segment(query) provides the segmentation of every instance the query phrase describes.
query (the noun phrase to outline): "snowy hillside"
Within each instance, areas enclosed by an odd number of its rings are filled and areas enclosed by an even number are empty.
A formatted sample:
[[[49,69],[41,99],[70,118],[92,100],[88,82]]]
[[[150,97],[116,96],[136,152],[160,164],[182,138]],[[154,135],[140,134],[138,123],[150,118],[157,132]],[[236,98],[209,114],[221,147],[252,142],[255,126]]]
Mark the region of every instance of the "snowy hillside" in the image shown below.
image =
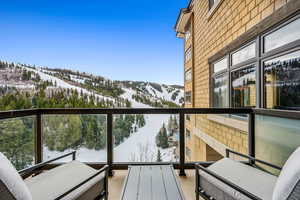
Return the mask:
[[[50,90],[66,89],[67,90],[75,90],[82,95],[92,96],[103,101],[108,101],[115,102],[117,98],[119,101],[130,101],[130,107],[177,107],[183,105],[183,88],[179,86],[173,86],[156,83],[128,81],[114,81],[100,76],[96,76],[82,72],[77,72],[69,70],[61,69],[40,68],[19,64],[15,64],[12,66],[0,69],[2,75],[0,75],[0,86],[14,87],[23,90],[33,90],[42,82],[47,83],[45,89]],[[24,80],[24,74],[30,73],[31,72],[28,78]],[[120,107],[119,104],[114,104],[114,107]]]
[[[180,107],[183,102],[183,88],[180,86],[147,82],[127,81],[114,81],[100,76],[96,76],[82,72],[76,72],[64,69],[59,69],[39,68],[28,65],[0,62],[0,110],[6,110],[40,108],[104,108],[127,107],[143,108],[156,107]],[[178,117],[167,115],[148,115],[114,115],[114,157],[116,162],[144,162],[177,161],[178,157]],[[43,116],[44,157],[46,160],[66,152],[77,150],[78,158],[82,161],[89,161],[94,162],[106,160],[106,115],[58,115],[54,117],[50,116]],[[23,130],[22,125],[28,125],[26,121],[19,122],[20,130]],[[31,161],[27,160],[22,167],[26,167]]]

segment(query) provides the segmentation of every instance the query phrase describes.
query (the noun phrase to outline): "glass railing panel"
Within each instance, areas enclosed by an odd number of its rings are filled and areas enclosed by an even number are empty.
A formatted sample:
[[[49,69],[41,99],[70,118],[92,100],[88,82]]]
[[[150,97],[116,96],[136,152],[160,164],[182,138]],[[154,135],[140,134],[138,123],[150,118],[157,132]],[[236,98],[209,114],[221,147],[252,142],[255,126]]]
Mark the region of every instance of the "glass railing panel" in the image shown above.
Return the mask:
[[[154,114],[152,115],[148,114],[142,115],[114,115],[113,133],[114,147],[114,162],[179,162],[179,115],[166,115]]]
[[[189,115],[189,117],[186,117],[185,124],[185,161],[188,162],[215,161],[222,159],[226,155],[225,149],[227,148],[243,154],[248,154],[248,114],[237,114],[233,115],[227,114],[197,114],[193,115]],[[244,161],[245,159],[235,155],[230,154],[230,158]]]
[[[288,158],[295,149],[300,146],[300,125],[299,120],[289,119],[277,117],[266,116],[260,115],[256,115],[255,120],[255,149],[256,157],[260,159],[282,167]],[[274,170],[265,166],[262,166],[266,169],[275,174],[279,174],[278,170]]]
[[[69,152],[76,150],[77,160],[84,162],[107,162],[106,139],[106,125],[106,115],[44,115],[43,118],[43,160],[45,161],[56,157]],[[63,159],[60,161],[67,161],[72,160],[70,156],[69,158]]]
[[[24,169],[31,166],[35,163],[35,122],[35,117],[32,116],[28,117],[24,117],[9,119],[0,120],[0,152],[4,154],[11,162],[16,168],[18,170]]]

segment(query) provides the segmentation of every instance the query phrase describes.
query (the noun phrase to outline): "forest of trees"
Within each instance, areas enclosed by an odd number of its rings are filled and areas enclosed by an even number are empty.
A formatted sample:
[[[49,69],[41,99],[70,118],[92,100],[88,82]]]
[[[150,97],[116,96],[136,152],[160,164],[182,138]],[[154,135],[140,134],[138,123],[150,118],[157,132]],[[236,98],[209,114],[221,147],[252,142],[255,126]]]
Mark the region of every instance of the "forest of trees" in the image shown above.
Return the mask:
[[[2,62],[0,61],[0,80],[0,111],[11,110],[42,108],[102,108],[125,107],[131,107],[131,102],[127,99],[118,97],[125,92],[120,87],[124,82],[111,81],[102,77],[68,70],[42,68],[43,72],[61,79],[71,84],[83,88],[82,90],[57,87],[57,82],[53,80],[46,80],[41,78],[40,75],[30,69],[36,69],[35,66]],[[44,147],[49,151],[63,152],[70,149],[76,150],[83,148],[99,151],[106,148],[106,115],[46,115],[42,117],[43,129],[43,141]],[[18,170],[29,166],[34,163],[35,152],[35,116],[14,119],[0,120],[0,152],[3,152],[12,162]],[[144,115],[114,115],[113,133],[115,146],[119,145],[146,124]],[[146,95],[141,93],[132,97],[137,101],[155,107],[179,107],[175,103],[161,99],[155,101]],[[175,127],[169,123],[160,130],[161,136],[157,141],[162,148],[169,148],[167,132],[171,133],[170,129]],[[135,159],[148,161],[149,157],[148,152],[140,155],[136,155]],[[12,86],[16,83],[33,86],[24,89]],[[161,153],[159,149],[156,159],[156,152],[150,158],[161,160]],[[162,91],[161,85],[153,83],[152,87],[156,88],[158,91]],[[84,88],[90,92],[83,92]],[[6,85],[5,83],[11,83],[10,86]],[[179,94],[174,93],[174,98]],[[146,152],[142,147],[141,152]],[[103,97],[97,94],[101,94],[107,97]],[[76,83],[75,79],[80,81]]]
[[[164,122],[156,137],[156,143],[157,147],[161,148],[163,149],[168,148],[173,144],[170,144],[169,139],[169,137],[172,137],[176,134],[178,134],[179,125],[178,124],[178,118],[174,115],[170,115],[170,117],[168,121],[167,128]],[[160,154],[160,151],[157,153]],[[159,154],[158,157],[160,157]]]
[[[96,95],[92,94],[90,95],[74,89],[56,88],[50,88],[47,86],[54,86],[58,83],[50,81],[42,81],[38,74],[21,68],[12,63],[0,62],[0,70],[8,68],[12,70],[13,78],[17,81],[27,82],[35,85],[35,90],[20,90],[14,87],[0,86],[0,111],[39,108],[96,108],[119,107],[131,107],[131,103],[127,99],[119,98],[109,99],[100,98]],[[51,151],[57,151],[62,152],[68,149],[79,149],[83,147],[88,149],[99,150],[104,149],[106,145],[106,115],[51,115],[43,117],[43,137],[44,147]],[[22,118],[3,120],[0,121],[0,152],[2,152],[10,159],[17,169],[22,169],[31,165],[34,161],[34,131],[35,117],[24,117]],[[119,115],[114,117],[114,131],[115,145],[119,145],[134,132],[145,125],[145,120],[143,115]],[[8,81],[12,77],[7,77],[4,73],[1,78]]]

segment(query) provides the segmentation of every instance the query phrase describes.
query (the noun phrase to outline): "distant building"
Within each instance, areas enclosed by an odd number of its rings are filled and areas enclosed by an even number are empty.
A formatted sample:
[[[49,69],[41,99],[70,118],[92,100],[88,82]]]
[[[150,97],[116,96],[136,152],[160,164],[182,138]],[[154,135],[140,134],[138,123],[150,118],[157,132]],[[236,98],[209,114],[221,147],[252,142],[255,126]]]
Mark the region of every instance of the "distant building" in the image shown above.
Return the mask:
[[[185,98],[185,108],[232,107],[238,108],[251,107],[274,109],[300,109],[300,0],[191,0],[186,8],[181,9],[175,27],[177,37],[182,38],[184,42]],[[239,115],[188,115],[186,119],[186,160],[191,161],[208,161],[217,160],[225,156],[225,149],[229,148],[242,153],[248,153],[248,125],[247,116]],[[270,141],[257,141],[255,146],[262,145],[256,155],[265,160],[272,160],[272,150],[264,151],[272,146],[278,138],[274,138],[274,142],[268,146],[262,144],[269,144]],[[281,154],[273,157],[282,161]]]

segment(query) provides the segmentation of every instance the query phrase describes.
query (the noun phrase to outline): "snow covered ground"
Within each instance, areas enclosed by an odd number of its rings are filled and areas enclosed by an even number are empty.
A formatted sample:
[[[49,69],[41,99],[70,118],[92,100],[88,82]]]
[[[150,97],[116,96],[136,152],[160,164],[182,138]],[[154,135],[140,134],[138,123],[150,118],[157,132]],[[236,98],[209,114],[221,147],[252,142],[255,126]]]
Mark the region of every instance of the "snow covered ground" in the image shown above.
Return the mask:
[[[155,162],[157,158],[157,154],[158,148],[156,147],[155,138],[157,134],[163,123],[166,124],[169,118],[169,115],[145,115],[146,125],[138,130],[138,132],[134,133],[127,139],[123,143],[119,145],[114,148],[114,162],[144,162],[146,161]],[[85,162],[106,162],[106,150],[102,150],[98,151],[94,150],[90,150],[85,148],[82,148],[77,151],[77,156],[78,160]],[[168,149],[161,149],[161,157],[163,161],[174,161],[173,147]],[[60,152],[50,151],[44,146],[44,160],[47,160],[71,151],[71,149],[64,152]],[[63,161],[67,161],[71,159],[66,159]]]
[[[58,78],[54,76],[49,75],[45,73],[40,69],[35,69],[24,67],[27,69],[25,70],[31,71],[36,73],[40,76],[42,80],[47,81],[52,81],[52,82],[57,84],[57,87],[62,88],[67,88],[76,90],[80,93],[81,90],[84,94],[91,95],[95,95],[97,97],[106,99],[113,100],[112,98],[103,96],[98,94],[93,93],[83,88],[70,84],[65,81]]]

